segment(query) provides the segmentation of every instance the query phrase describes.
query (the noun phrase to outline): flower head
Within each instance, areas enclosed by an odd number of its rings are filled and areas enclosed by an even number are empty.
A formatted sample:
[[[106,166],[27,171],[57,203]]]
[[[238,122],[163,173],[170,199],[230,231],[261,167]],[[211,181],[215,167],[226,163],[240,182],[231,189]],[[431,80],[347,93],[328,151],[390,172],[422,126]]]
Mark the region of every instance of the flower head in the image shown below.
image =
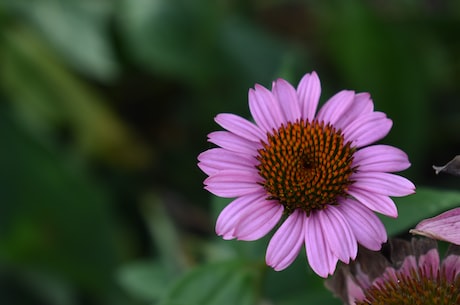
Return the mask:
[[[406,305],[418,304],[422,305],[429,304],[445,305],[460,304],[460,248],[456,246],[451,246],[441,263],[435,240],[423,238],[421,239],[414,239],[410,242],[401,240],[391,240],[387,250],[389,257],[377,252],[368,252],[364,250],[363,254],[359,254],[357,260],[349,266],[343,266],[332,278],[327,280],[326,285],[341,298],[346,304],[355,305]]]
[[[372,250],[378,250],[387,238],[383,225],[373,211],[393,217],[397,217],[397,209],[389,196],[404,196],[414,192],[415,186],[405,178],[389,173],[406,169],[410,166],[407,156],[402,150],[386,145],[369,145],[385,137],[391,128],[392,122],[384,113],[374,111],[370,94],[344,90],[335,95],[317,112],[321,88],[318,75],[314,72],[304,76],[296,89],[283,79],[275,80],[271,91],[259,85],[249,91],[249,107],[255,123],[232,114],[219,114],[214,120],[226,130],[209,133],[209,141],[220,147],[205,151],[199,155],[199,167],[209,176],[204,182],[206,189],[217,196],[235,198],[219,215],[215,231],[225,239],[255,240],[264,236],[283,219],[282,223],[270,241],[266,252],[266,262],[276,270],[282,270],[291,264],[304,244],[310,266],[319,275],[325,277],[333,273],[338,260],[347,263],[356,257],[358,243]]]

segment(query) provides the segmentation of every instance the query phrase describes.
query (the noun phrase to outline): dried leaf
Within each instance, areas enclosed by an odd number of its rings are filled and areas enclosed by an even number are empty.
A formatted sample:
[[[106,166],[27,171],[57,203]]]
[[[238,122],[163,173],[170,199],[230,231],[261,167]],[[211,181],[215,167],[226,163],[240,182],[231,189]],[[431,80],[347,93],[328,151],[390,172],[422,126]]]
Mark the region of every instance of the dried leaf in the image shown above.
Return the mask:
[[[443,166],[434,166],[433,164],[433,169],[435,170],[436,174],[439,174],[441,172],[451,174],[456,176],[460,176],[460,155],[457,155],[457,156],[445,165]]]

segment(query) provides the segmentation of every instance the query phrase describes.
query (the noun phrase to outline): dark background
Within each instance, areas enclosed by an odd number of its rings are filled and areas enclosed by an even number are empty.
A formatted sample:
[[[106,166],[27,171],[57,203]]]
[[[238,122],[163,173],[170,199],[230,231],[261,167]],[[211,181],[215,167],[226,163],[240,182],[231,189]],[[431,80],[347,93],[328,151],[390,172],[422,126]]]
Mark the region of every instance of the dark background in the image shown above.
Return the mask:
[[[228,263],[227,258],[254,257],[262,261],[264,250],[253,250],[247,243],[223,242],[213,234],[216,210],[226,204],[214,199],[201,187],[204,176],[196,166],[196,155],[212,146],[206,142],[206,134],[218,128],[212,117],[221,112],[232,112],[248,118],[247,92],[256,82],[268,87],[275,78],[282,77],[296,85],[305,72],[317,71],[322,81],[322,102],[341,89],[370,92],[377,110],[386,112],[394,123],[391,134],[382,142],[400,147],[408,153],[413,166],[403,174],[414,181],[417,186],[458,187],[458,182],[447,176],[434,176],[431,164],[443,165],[460,151],[460,1],[301,1],[259,0],[241,1],[219,0],[0,0],[0,303],[5,304],[200,304],[315,304],[314,297],[336,305],[303,260],[282,273],[271,272],[258,260],[255,271],[239,260]],[[203,291],[226,290],[229,296],[196,296]],[[231,278],[235,281],[215,287],[217,281]],[[279,282],[290,280],[297,283],[282,286]],[[315,296],[302,294],[310,287]],[[312,281],[304,285],[304,273]],[[186,295],[181,302],[170,299]],[[255,245],[263,249],[267,240]],[[224,265],[211,265],[217,261],[225,261]]]

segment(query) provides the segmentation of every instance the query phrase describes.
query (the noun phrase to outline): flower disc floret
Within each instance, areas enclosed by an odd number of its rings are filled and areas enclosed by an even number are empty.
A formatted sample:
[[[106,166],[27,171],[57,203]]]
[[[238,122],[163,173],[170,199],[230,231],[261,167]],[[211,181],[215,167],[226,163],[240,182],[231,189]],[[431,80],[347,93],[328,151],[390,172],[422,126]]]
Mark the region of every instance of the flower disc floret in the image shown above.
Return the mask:
[[[267,135],[267,143],[263,142],[263,148],[258,150],[257,160],[261,163],[257,165],[260,176],[265,180],[262,184],[269,195],[268,200],[276,200],[285,207],[285,213],[290,214],[297,209],[305,211],[307,215],[316,210],[321,210],[330,205],[338,204],[337,197],[345,197],[348,187],[352,182],[350,177],[353,172],[352,164],[354,151],[350,142],[346,143],[340,130],[338,131],[331,125],[323,122],[298,120],[294,123],[288,122],[286,126],[282,125],[276,132]]]
[[[445,270],[430,270],[431,272],[419,267],[411,269],[407,272],[396,272],[393,278],[388,278],[372,286],[364,292],[365,296],[364,300],[357,301],[355,305],[447,305],[460,304],[460,276],[453,278],[449,278],[446,274]]]

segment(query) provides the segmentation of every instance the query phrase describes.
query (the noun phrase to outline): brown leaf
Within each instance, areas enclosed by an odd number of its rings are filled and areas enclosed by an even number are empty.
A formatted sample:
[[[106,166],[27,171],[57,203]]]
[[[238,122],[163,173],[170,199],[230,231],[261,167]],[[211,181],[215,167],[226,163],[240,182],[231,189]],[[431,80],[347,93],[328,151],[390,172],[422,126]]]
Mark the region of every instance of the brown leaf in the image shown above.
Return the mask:
[[[434,166],[433,164],[433,169],[435,170],[436,174],[438,174],[442,172],[444,173],[451,174],[456,176],[460,176],[460,155],[457,155],[449,162],[446,165],[442,166]]]

